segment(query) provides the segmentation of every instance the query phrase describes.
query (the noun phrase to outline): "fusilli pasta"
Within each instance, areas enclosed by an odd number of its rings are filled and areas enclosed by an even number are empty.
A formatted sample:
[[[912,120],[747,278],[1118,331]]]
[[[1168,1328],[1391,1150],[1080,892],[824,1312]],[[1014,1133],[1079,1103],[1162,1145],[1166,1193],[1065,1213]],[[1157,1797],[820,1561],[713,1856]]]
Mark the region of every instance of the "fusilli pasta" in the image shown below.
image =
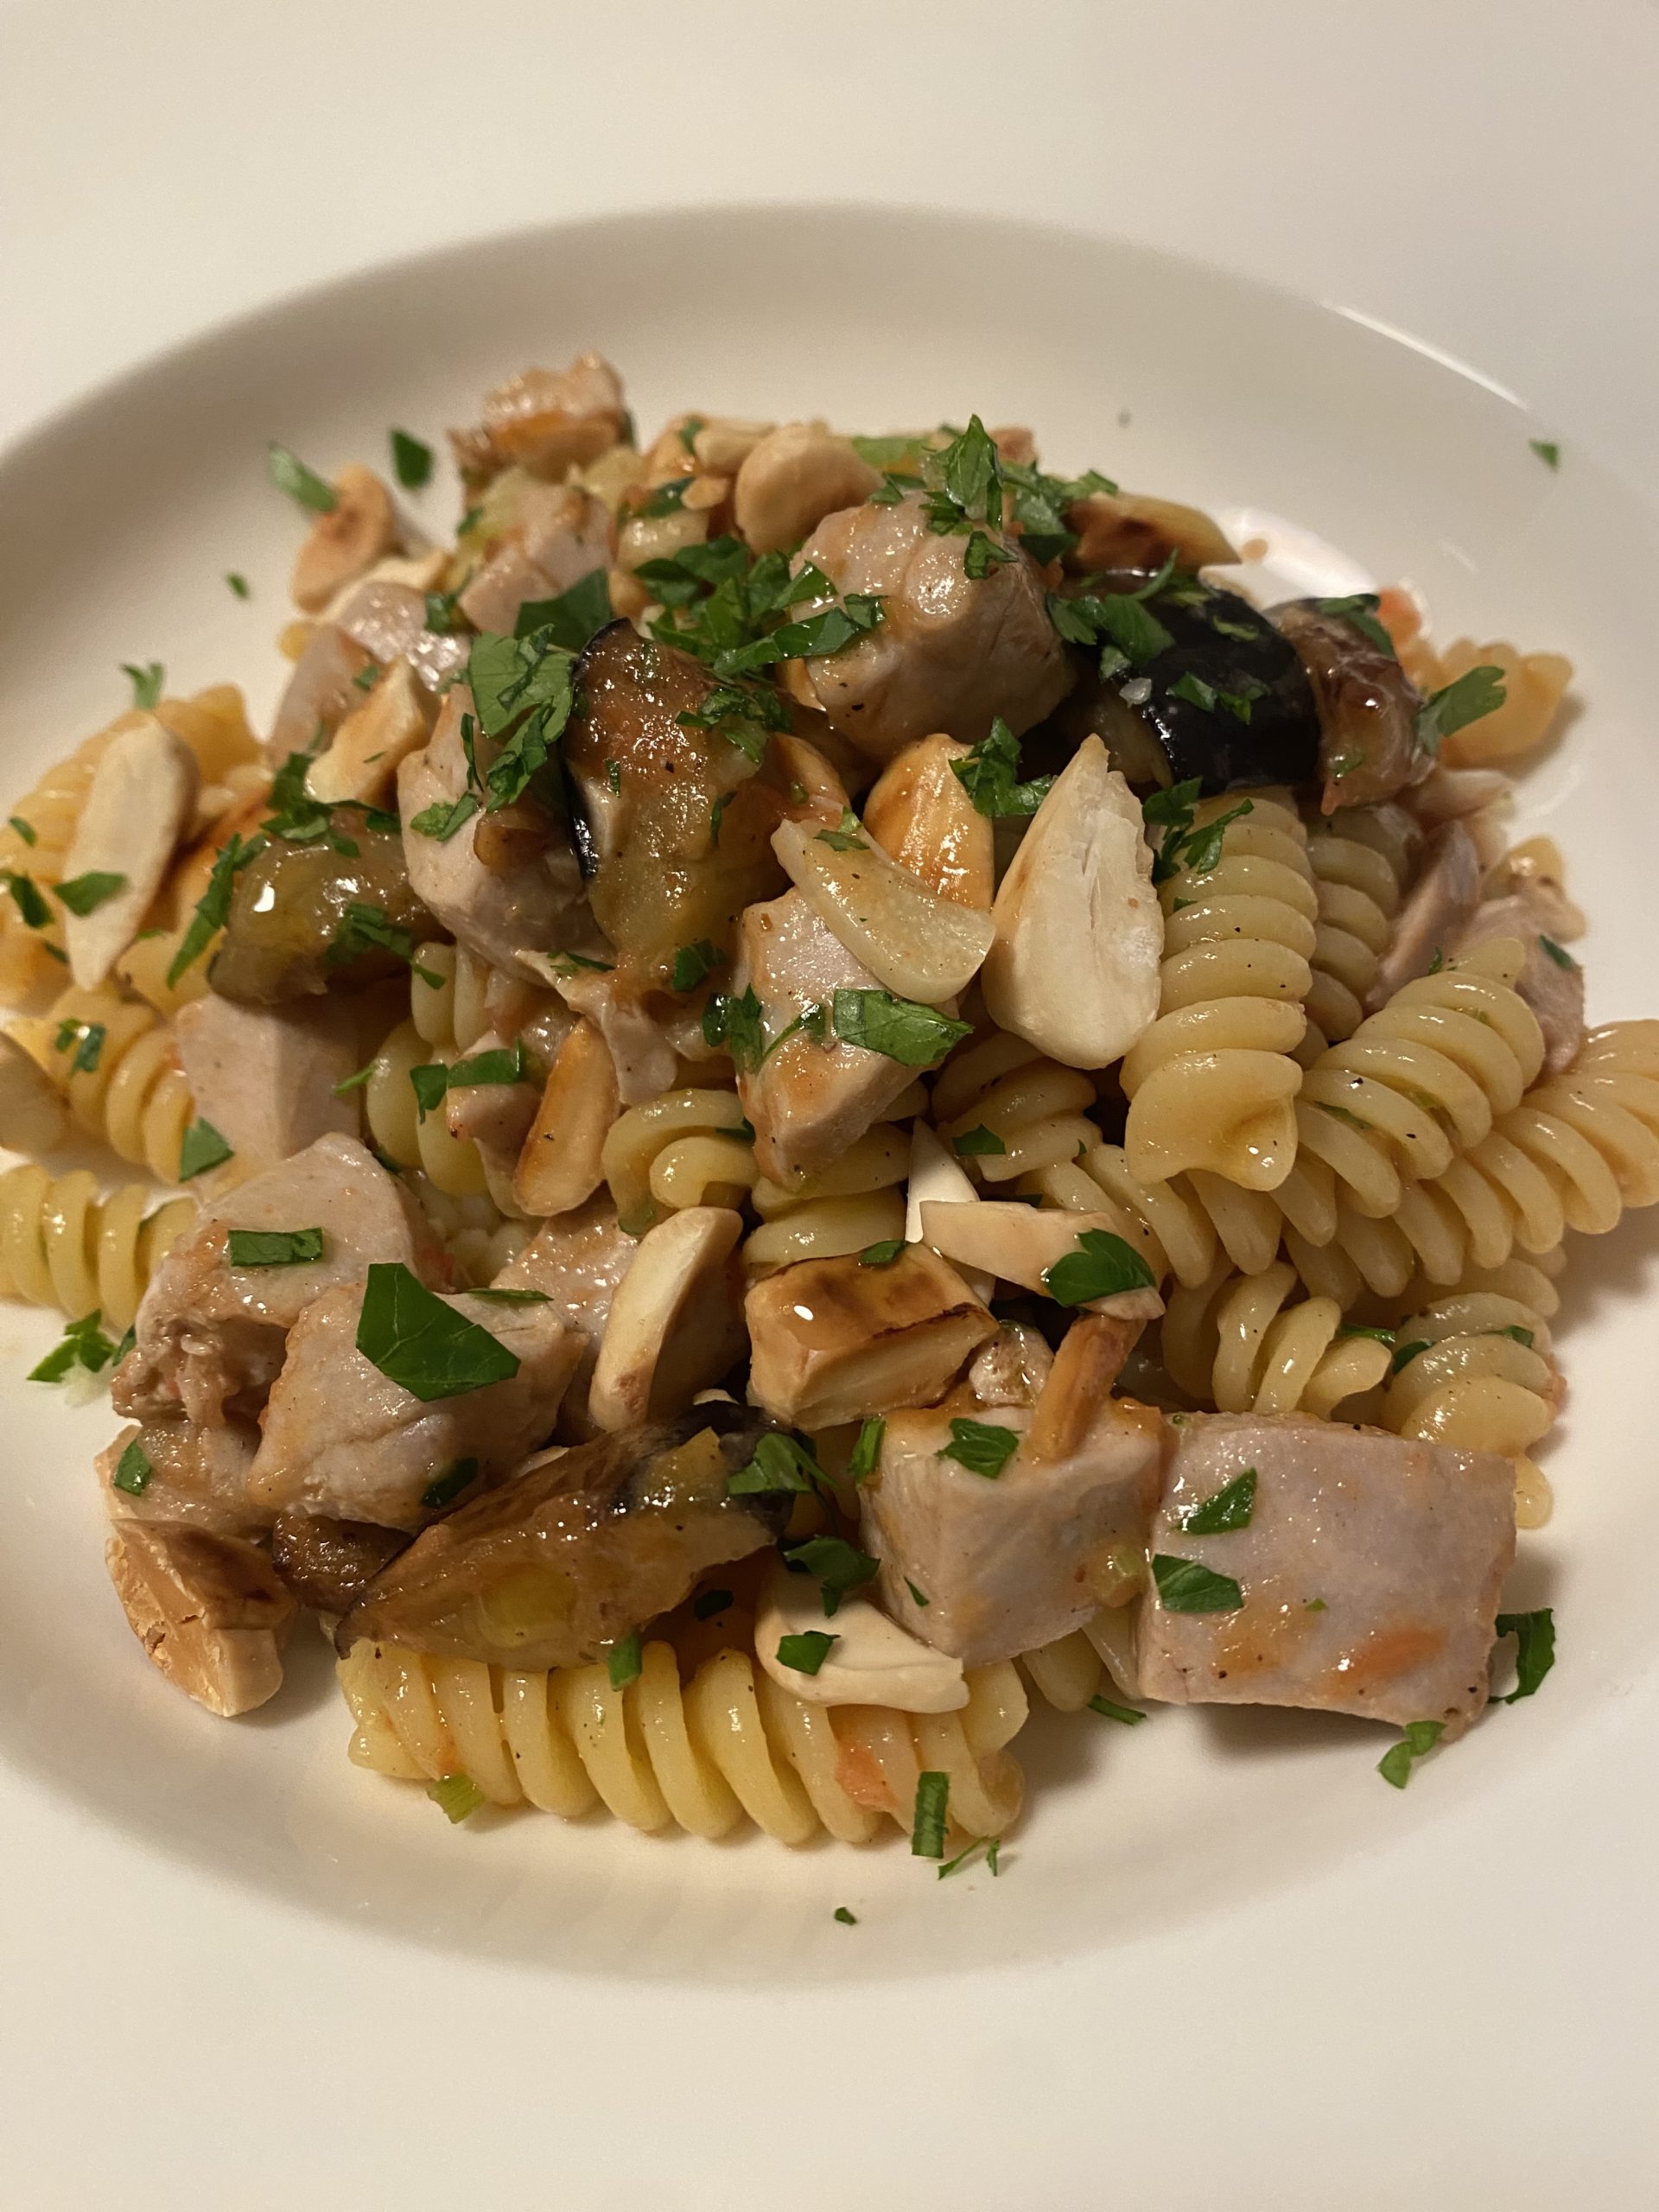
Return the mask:
[[[1333,1300],[1316,1296],[1287,1304],[1298,1285],[1294,1268],[1281,1262],[1255,1275],[1238,1275],[1223,1263],[1201,1287],[1173,1290],[1161,1326],[1164,1364],[1179,1387],[1198,1402],[1212,1402],[1220,1412],[1274,1414],[1299,1412],[1330,1419],[1342,1402],[1376,1388],[1389,1373],[1390,1348],[1374,1336],[1343,1333],[1343,1311]]]
[[[89,991],[73,987],[63,992],[44,1016],[16,1016],[8,1031],[64,1094],[75,1120],[87,1134],[105,1141],[121,1160],[145,1167],[162,1182],[178,1182],[181,1139],[194,1116],[193,1102],[171,1031],[149,1007],[124,999],[107,988]]]
[[[39,1165],[26,1162],[0,1173],[0,1295],[57,1307],[72,1319],[98,1310],[114,1332],[130,1325],[149,1275],[194,1217],[194,1201],[178,1196],[146,1214],[155,1193],[143,1185],[127,1184],[100,1198],[93,1174],[80,1169],[55,1179]]]
[[[1307,1065],[1327,1045],[1350,1037],[1363,1018],[1365,1001],[1409,883],[1412,868],[1412,842],[1395,810],[1355,807],[1309,828],[1306,851],[1319,899],[1312,982],[1306,1005],[1308,1031],[1300,1056]]]

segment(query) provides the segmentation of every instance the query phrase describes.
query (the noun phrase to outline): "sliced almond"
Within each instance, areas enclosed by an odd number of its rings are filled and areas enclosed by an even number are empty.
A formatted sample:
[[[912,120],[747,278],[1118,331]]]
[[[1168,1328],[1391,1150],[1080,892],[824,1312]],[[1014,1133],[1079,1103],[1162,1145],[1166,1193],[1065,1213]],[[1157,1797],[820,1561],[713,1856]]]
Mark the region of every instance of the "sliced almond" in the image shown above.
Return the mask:
[[[844,949],[891,994],[928,1005],[941,1005],[963,991],[981,968],[992,941],[992,917],[941,896],[863,836],[848,850],[825,841],[842,833],[816,831],[804,823],[784,822],[772,835],[772,849],[802,895]]]
[[[954,1262],[982,1270],[1039,1294],[1051,1295],[1045,1277],[1061,1260],[1080,1250],[1079,1238],[1090,1231],[1102,1231],[1122,1242],[1120,1215],[1073,1211],[1060,1208],[1037,1208],[1013,1202],[981,1200],[971,1204],[924,1202],[920,1209],[922,1234],[927,1244]],[[1110,1294],[1085,1302],[1085,1311],[1139,1319],[1155,1318],[1164,1311],[1163,1301],[1154,1288],[1144,1287]],[[1143,1231],[1144,1255],[1152,1265],[1149,1241]]]
[[[569,1212],[589,1198],[603,1179],[602,1154],[606,1137],[621,1111],[615,1071],[603,1039],[593,1024],[583,1019],[569,1032],[553,1062],[535,1118],[523,1147],[513,1181],[513,1195],[526,1217],[538,1218]]]
[[[1089,736],[1045,798],[999,889],[994,911],[995,938],[982,971],[986,1006],[999,1027],[1024,1039],[1068,1066],[1091,1069],[1111,1065],[1149,1028],[1159,1010],[1163,925],[1140,806],[1097,736]]]
[[[305,784],[312,798],[330,804],[349,800],[379,804],[391,795],[399,762],[427,742],[429,733],[425,709],[427,697],[407,660],[399,658],[378,679],[363,706],[348,715],[338,728],[327,751],[311,764]]]
[[[296,1609],[264,1553],[251,1542],[184,1524],[125,1520],[115,1525],[106,1548],[106,1565],[130,1623],[153,1662],[165,1676],[212,1713],[229,1716],[251,1710],[269,1700],[282,1681],[281,1643]]]
[[[995,865],[993,823],[977,810],[952,765],[969,757],[971,748],[939,732],[907,747],[887,768],[864,802],[864,825],[877,843],[939,896],[972,908],[988,910],[992,904]]]
[[[927,1123],[918,1119],[912,1126],[906,1197],[906,1236],[910,1243],[925,1243],[920,1211],[925,1202],[978,1204],[980,1196],[966,1171],[947,1150],[938,1135]],[[963,1280],[976,1296],[988,1302],[995,1287],[995,1276],[974,1269],[963,1270]]]
[[[111,741],[99,759],[60,873],[63,881],[93,873],[115,875],[121,887],[85,915],[66,911],[63,931],[72,974],[80,988],[94,988],[105,980],[115,961],[133,940],[166,874],[177,843],[194,817],[199,779],[196,760],[189,747],[153,715],[145,714]]]
[[[743,461],[735,478],[734,512],[738,530],[758,554],[798,545],[827,514],[859,505],[880,485],[880,474],[861,458],[849,439],[832,433],[823,421],[783,424],[758,441]]]
[[[613,1432],[679,1411],[730,1365],[741,1339],[742,1325],[739,1289],[725,1267],[742,1231],[742,1217],[734,1209],[690,1206],[648,1230],[613,1299],[589,1392],[589,1414],[599,1428]]]
[[[376,561],[365,575],[348,577],[322,611],[322,621],[338,623],[350,608],[353,599],[364,584],[399,584],[423,595],[440,588],[451,557],[442,548],[434,547],[421,552],[406,555],[392,554]]]
[[[359,579],[395,545],[396,519],[390,492],[378,477],[361,464],[352,463],[341,470],[334,483],[337,503],[328,512],[318,515],[296,558],[289,588],[295,602],[308,613],[319,613],[341,588]]]
[[[1059,1348],[1036,1404],[1025,1448],[1027,1461],[1060,1461],[1079,1450],[1103,1402],[1107,1399],[1144,1325],[1142,1321],[1103,1313],[1084,1313],[1072,1324]]]
[[[792,1573],[779,1561],[769,1573],[755,1612],[754,1650],[764,1669],[778,1684],[804,1702],[829,1707],[859,1703],[918,1714],[958,1711],[968,1704],[969,1694],[961,1660],[934,1649],[899,1626],[865,1597],[843,1597],[834,1616],[826,1620],[818,1584],[812,1577]],[[816,1674],[805,1674],[787,1665],[778,1656],[782,1638],[816,1631],[831,1634],[836,1639]]]
[[[853,1255],[798,1262],[762,1280],[749,1291],[745,1308],[753,1346],[750,1396],[778,1419],[817,1429],[899,1408],[935,1403],[973,1352],[995,1332],[997,1324],[955,1271],[927,1247],[909,1246],[888,1267],[866,1268]]]
[[[774,426],[766,423],[733,418],[711,418],[703,422],[692,436],[692,452],[700,467],[732,477]],[[681,436],[681,429],[676,429],[677,438]]]

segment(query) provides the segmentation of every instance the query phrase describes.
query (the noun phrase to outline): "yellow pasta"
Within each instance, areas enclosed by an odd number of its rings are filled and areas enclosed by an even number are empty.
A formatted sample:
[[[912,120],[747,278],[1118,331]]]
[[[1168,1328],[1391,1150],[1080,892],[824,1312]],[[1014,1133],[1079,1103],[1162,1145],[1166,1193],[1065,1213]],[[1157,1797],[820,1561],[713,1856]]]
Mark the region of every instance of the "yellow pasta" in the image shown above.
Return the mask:
[[[825,1259],[862,1251],[870,1246],[904,1238],[906,1216],[905,1192],[911,1149],[908,1132],[891,1123],[880,1123],[863,1134],[830,1167],[791,1187],[760,1178],[751,1195],[761,1223],[744,1244],[744,1263],[752,1274],[761,1274],[805,1259]]]
[[[1328,1419],[1346,1402],[1376,1388],[1389,1373],[1390,1347],[1374,1336],[1343,1333],[1343,1311],[1334,1300],[1318,1296],[1287,1303],[1298,1285],[1294,1268],[1282,1262],[1255,1275],[1237,1275],[1224,1262],[1200,1287],[1173,1290],[1161,1325],[1163,1360],[1170,1376],[1187,1395],[1225,1412],[1280,1414],[1299,1412]]]
[[[493,1805],[529,1804],[572,1819],[601,1806],[613,1817],[645,1832],[673,1827],[708,1838],[725,1834],[746,1817],[775,1840],[798,1847],[823,1830],[846,1842],[868,1842],[887,1817],[908,1831],[921,1771],[946,1773],[951,1821],[964,1836],[1000,1835],[1018,1814],[1023,1789],[1019,1767],[1004,1748],[1026,1719],[1026,1697],[1009,1662],[971,1673],[969,1705],[957,1714],[908,1715],[871,1707],[827,1708],[790,1696],[738,1649],[717,1649],[683,1682],[672,1646],[655,1640],[645,1644],[639,1677],[618,1688],[603,1664],[527,1673],[360,1643],[339,1664],[340,1684],[357,1724],[349,1752],[355,1764],[407,1779],[465,1774]]]
[[[0,1295],[56,1307],[73,1319],[98,1310],[109,1327],[118,1332],[130,1325],[150,1274],[195,1217],[194,1201],[175,1197],[147,1213],[156,1194],[144,1185],[126,1184],[101,1197],[93,1174],[81,1169],[54,1179],[38,1165],[27,1162],[0,1173]]]
[[[1317,823],[1309,829],[1306,850],[1319,898],[1312,982],[1306,1004],[1308,1028],[1300,1056],[1306,1066],[1329,1044],[1349,1038],[1363,1018],[1365,1003],[1410,880],[1414,846],[1421,842],[1398,809],[1355,808]]]
[[[699,1205],[736,1206],[758,1179],[751,1131],[734,1090],[683,1086],[620,1114],[604,1140],[600,1162],[620,1222],[631,1234],[641,1234],[666,1214]]]
[[[178,1182],[181,1143],[194,1111],[172,1033],[149,1007],[129,1001],[109,988],[87,991],[73,987],[61,994],[44,1016],[16,1016],[8,1031],[64,1094],[75,1120],[87,1134],[105,1141],[120,1159],[143,1167],[164,1182]]]
[[[1097,1144],[1100,1132],[1088,1116],[1095,1103],[1095,1085],[1088,1075],[1051,1060],[1039,1049],[1009,1033],[996,1031],[967,1041],[946,1064],[933,1085],[930,1111],[944,1146],[979,1180],[997,1185],[1074,1159],[1082,1148]],[[998,1140],[1002,1149],[957,1151],[958,1141],[982,1128]]]
[[[1159,1018],[1123,1059],[1120,1079],[1129,1104],[1124,1145],[1132,1171],[1144,1181],[1198,1168],[1251,1190],[1271,1191],[1285,1179],[1295,1160],[1299,1122],[1294,1109],[1302,1075],[1294,1058],[1306,1027],[1303,1009],[1312,985],[1318,903],[1301,823],[1291,809],[1268,793],[1202,801],[1193,815],[1198,829],[1247,804],[1225,827],[1215,865],[1200,873],[1192,866],[1188,846],[1160,890],[1166,921]]]

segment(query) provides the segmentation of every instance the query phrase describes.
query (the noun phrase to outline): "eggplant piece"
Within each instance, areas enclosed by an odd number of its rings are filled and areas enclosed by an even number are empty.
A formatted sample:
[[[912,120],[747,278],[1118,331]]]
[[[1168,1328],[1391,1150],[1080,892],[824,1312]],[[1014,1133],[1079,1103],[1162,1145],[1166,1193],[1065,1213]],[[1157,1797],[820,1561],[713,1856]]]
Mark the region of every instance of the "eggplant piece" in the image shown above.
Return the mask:
[[[1307,785],[1317,778],[1321,731],[1313,690],[1296,651],[1266,618],[1239,595],[1182,579],[1175,590],[1159,594],[1148,606],[1172,642],[1128,677],[1117,678],[1164,755],[1172,784],[1196,778],[1206,797],[1241,786]],[[1136,677],[1150,685],[1147,697],[1137,700]]]
[[[344,1614],[359,1600],[372,1580],[410,1543],[410,1534],[371,1523],[290,1511],[277,1515],[271,1531],[272,1560],[283,1582],[300,1604],[329,1614]]]
[[[709,1402],[665,1424],[647,1425],[597,1438],[567,1452],[536,1455],[513,1478],[422,1533],[372,1584],[339,1625],[335,1643],[342,1656],[365,1637],[435,1656],[472,1658],[524,1671],[582,1663],[683,1601],[707,1568],[735,1561],[778,1541],[793,1502],[787,1491],[729,1496],[728,1484],[773,1427],[761,1413],[726,1402]]]
[[[625,620],[600,631],[582,657],[577,673],[579,706],[565,734],[562,750],[573,795],[573,823],[594,918],[639,982],[667,982],[677,948],[706,939],[729,957],[743,907],[781,893],[787,880],[769,842],[785,811],[785,794],[730,738],[681,719],[701,712],[715,680],[694,658],[639,636]]]
[[[1417,736],[1421,696],[1396,656],[1359,625],[1317,600],[1299,600],[1270,609],[1270,620],[1294,646],[1313,686],[1321,730],[1319,765],[1323,813],[1387,799],[1429,774],[1434,760]]]
[[[336,810],[330,818],[341,842],[355,850],[340,852],[327,838],[298,842],[276,836],[236,876],[223,940],[208,974],[215,993],[243,1005],[277,1005],[337,988],[351,990],[402,971],[407,962],[378,939],[402,931],[410,946],[442,935],[439,925],[410,888],[400,833],[368,828],[361,810]],[[353,907],[370,911],[353,921]]]

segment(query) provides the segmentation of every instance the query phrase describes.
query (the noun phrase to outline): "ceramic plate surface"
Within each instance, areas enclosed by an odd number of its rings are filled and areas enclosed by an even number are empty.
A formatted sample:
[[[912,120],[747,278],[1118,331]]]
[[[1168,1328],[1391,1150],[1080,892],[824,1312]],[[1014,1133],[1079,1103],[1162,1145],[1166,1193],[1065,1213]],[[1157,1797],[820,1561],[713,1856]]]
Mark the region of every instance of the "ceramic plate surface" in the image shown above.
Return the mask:
[[[273,642],[300,521],[263,479],[265,442],[278,438],[326,472],[356,456],[383,466],[390,423],[434,440],[505,373],[596,346],[620,367],[644,433],[679,407],[875,429],[942,419],[1030,423],[1049,466],[1096,466],[1131,487],[1293,523],[1315,540],[1311,576],[1410,581],[1443,639],[1464,632],[1567,652],[1578,669],[1568,727],[1522,780],[1516,827],[1555,836],[1593,926],[1584,947],[1592,1019],[1657,1012],[1659,755],[1650,738],[1653,524],[1645,508],[1587,463],[1551,474],[1528,448],[1540,428],[1499,391],[1334,313],[1199,267],[1078,235],[945,215],[798,209],[667,213],[582,224],[403,264],[305,297],[171,354],[51,423],[0,461],[0,771],[11,793],[123,703],[122,661],[162,659],[174,691],[231,677],[265,717],[283,671]],[[1319,1715],[1169,1711],[1137,1730],[1039,1714],[1020,1742],[1029,1806],[998,1881],[973,1872],[941,1886],[896,1839],[870,1852],[641,1838],[607,1822],[489,1817],[453,1832],[419,1791],[355,1771],[321,1642],[300,1637],[285,1691],[264,1713],[230,1726],[201,1715],[144,1666],[105,1579],[90,1458],[113,1427],[106,1404],[71,1415],[21,1375],[55,1332],[24,1308],[0,1306],[0,1395],[11,1459],[0,1557],[0,1751],[19,1808],[43,1791],[157,1857],[275,1908],[436,1953],[458,1988],[486,1961],[512,1961],[574,2005],[582,1985],[675,1995],[683,2021],[724,1986],[867,2000],[892,2031],[909,2005],[948,2012],[952,1978],[1010,1969],[1029,2040],[1050,1968],[1065,2020],[1084,1966],[1096,1993],[1163,1958],[1192,1963],[1245,1931],[1313,1987],[1303,1904],[1396,1896],[1403,1929],[1433,1917],[1436,1851],[1479,1831],[1499,1839],[1653,1672],[1659,1497],[1642,1438],[1655,1332],[1659,1220],[1637,1216],[1606,1240],[1574,1242],[1558,1343],[1573,1389],[1547,1462],[1559,1503],[1548,1529],[1523,1540],[1510,1601],[1556,1606],[1563,1658],[1542,1697],[1494,1717],[1397,1795],[1376,1776],[1387,1732]],[[447,474],[413,504],[436,529],[452,522],[459,495]],[[1141,2183],[1158,2166],[1136,2151],[1119,2177]],[[232,569],[252,582],[245,605],[223,583]],[[847,1902],[861,1916],[855,1936],[830,1918]]]

